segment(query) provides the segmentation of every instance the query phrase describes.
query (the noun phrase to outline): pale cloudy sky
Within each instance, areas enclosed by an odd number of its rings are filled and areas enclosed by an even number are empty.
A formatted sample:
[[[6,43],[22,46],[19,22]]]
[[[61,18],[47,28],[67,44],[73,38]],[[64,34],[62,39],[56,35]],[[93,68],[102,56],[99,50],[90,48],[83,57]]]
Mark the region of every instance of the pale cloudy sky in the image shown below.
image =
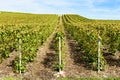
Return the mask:
[[[69,13],[78,14],[89,18],[102,19],[120,19],[120,0],[1,0],[0,3],[0,11],[15,11],[19,12],[36,13],[51,13],[60,14]]]

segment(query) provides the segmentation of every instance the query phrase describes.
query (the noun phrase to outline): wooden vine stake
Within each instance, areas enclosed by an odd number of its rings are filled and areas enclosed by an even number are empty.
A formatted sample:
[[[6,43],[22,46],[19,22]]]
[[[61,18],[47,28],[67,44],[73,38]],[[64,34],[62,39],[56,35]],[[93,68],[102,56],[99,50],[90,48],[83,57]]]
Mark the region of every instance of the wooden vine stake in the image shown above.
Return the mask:
[[[21,76],[21,46],[22,42],[20,38],[19,40],[19,73]]]
[[[61,57],[61,37],[59,37],[59,72],[61,72],[61,66],[62,62]]]
[[[101,63],[100,59],[101,51],[101,39],[99,35],[98,36],[98,72],[100,72]]]

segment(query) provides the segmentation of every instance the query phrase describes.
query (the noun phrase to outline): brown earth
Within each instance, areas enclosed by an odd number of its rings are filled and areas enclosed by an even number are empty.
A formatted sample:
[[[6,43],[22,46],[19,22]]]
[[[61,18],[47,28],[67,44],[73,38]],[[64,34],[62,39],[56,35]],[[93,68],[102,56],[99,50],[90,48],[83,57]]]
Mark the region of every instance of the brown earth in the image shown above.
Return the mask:
[[[64,71],[65,71],[66,75],[66,77],[73,78],[78,78],[85,77],[83,78],[96,77],[101,77],[99,78],[106,77],[119,77],[120,79],[120,57],[119,59],[113,58],[115,57],[107,54],[106,56],[104,56],[107,62],[106,69],[105,71],[102,71],[98,73],[96,70],[95,72],[91,66],[91,63],[88,63],[86,60],[86,58],[83,53],[80,49],[80,47],[78,46],[76,41],[71,39],[71,36],[66,32],[68,31],[65,31],[66,37],[67,50],[66,53],[66,63]]]
[[[65,66],[63,70],[65,76],[62,77],[73,78],[78,78],[85,77],[83,78],[96,77],[120,77],[120,58],[114,58],[112,55],[106,54],[104,56],[107,62],[106,70],[98,73],[98,72],[93,70],[90,63],[86,61],[86,58],[83,53],[80,49],[80,46],[78,46],[76,41],[71,39],[71,36],[65,30],[65,34],[66,42],[65,40],[66,46],[65,44],[66,49],[65,56]],[[56,75],[58,72],[55,70],[54,65],[55,61],[56,63],[56,56],[55,51],[52,47],[52,46],[54,43],[54,38],[55,32],[53,32],[51,36],[47,39],[46,43],[40,47],[38,51],[37,56],[33,62],[29,63],[28,64],[26,67],[26,72],[21,74],[21,76],[17,74],[13,73],[13,71],[11,67],[11,61],[15,59],[17,52],[13,52],[11,53],[9,58],[5,59],[0,65],[0,77],[6,77],[10,76],[15,77],[22,77],[23,80],[56,80],[58,79]]]
[[[53,41],[55,34],[55,32],[53,32],[53,34],[49,37],[44,45],[39,48],[37,57],[33,62],[28,64],[27,67],[26,72],[22,74],[22,78],[25,80],[52,80],[56,78],[54,75],[55,74],[58,72],[54,69],[54,64],[56,60],[56,57],[55,50],[51,48],[54,40]]]
[[[11,65],[12,67],[12,61],[14,60],[18,53],[15,51],[14,51],[11,53],[10,54],[9,58],[4,59],[2,63],[0,65],[0,78],[3,77],[3,78],[6,77],[11,76],[15,76],[15,73],[13,71]]]

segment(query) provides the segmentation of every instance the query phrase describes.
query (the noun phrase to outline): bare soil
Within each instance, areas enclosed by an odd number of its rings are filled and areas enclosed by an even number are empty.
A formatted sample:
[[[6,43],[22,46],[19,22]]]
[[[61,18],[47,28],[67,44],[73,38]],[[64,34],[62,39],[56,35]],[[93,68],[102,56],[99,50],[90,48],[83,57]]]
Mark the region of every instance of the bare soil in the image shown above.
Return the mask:
[[[15,58],[17,56],[17,52],[15,51],[14,51],[11,53],[10,54],[9,58],[4,59],[2,63],[0,65],[0,78],[2,77],[5,78],[3,77],[15,76],[15,73],[13,71],[11,65],[12,67],[12,62]]]
[[[86,63],[85,56],[84,56],[82,51],[81,51],[79,46],[78,46],[76,41],[71,39],[71,36],[66,32],[68,31],[65,31],[66,39],[66,45],[67,49],[66,54],[66,63],[64,71],[65,71],[66,75],[66,77],[71,78],[79,78],[83,77],[88,78],[94,76],[96,77],[97,75],[97,73],[91,69],[91,67],[89,63]]]
[[[55,33],[54,31],[52,34],[47,40],[39,49],[37,53],[37,56],[33,62],[27,64],[25,73],[22,73],[22,75],[17,74],[13,73],[11,62],[14,60],[17,54],[17,52],[13,52],[11,53],[9,58],[5,59],[0,65],[0,77],[6,77],[10,76],[15,77],[20,77],[24,80],[56,80],[58,79],[56,75],[59,72],[57,71],[56,71],[54,66],[56,61],[56,55],[55,51],[52,47],[54,43],[54,39]],[[65,72],[64,75],[65,75],[64,77],[76,79],[74,78],[80,78],[99,77],[119,77],[120,79],[120,58],[113,57],[112,55],[106,53],[104,56],[107,62],[106,70],[98,73],[97,71],[94,71],[91,65],[91,63],[86,61],[86,58],[80,48],[80,46],[78,46],[76,41],[71,39],[70,33],[69,35],[65,29],[65,33],[66,41],[65,40],[66,46],[65,44],[66,49],[65,56],[66,56],[65,61],[65,66],[63,70]]]
[[[27,67],[26,72],[22,74],[22,78],[25,80],[52,80],[56,78],[54,75],[55,74],[58,72],[54,69],[54,64],[56,60],[56,57],[55,50],[51,48],[53,43],[54,35],[55,37],[55,32],[53,32],[53,34],[49,37],[44,45],[39,48],[37,57],[34,61],[34,62],[28,64]]]
[[[112,56],[107,54],[104,56],[107,62],[106,69],[105,71],[102,71],[98,73],[97,71],[94,71],[91,65],[91,63],[86,61],[86,58],[83,53],[80,49],[80,46],[78,46],[76,41],[71,39],[70,33],[69,35],[66,30],[65,32],[66,38],[66,42],[67,46],[66,44],[67,49],[66,54],[66,63],[64,71],[65,71],[66,75],[66,77],[73,78],[82,78],[80,77],[84,78],[82,77],[86,78],[95,77],[101,77],[99,78],[106,77],[104,78],[109,77],[119,77],[120,79],[120,58],[118,59],[117,59]]]

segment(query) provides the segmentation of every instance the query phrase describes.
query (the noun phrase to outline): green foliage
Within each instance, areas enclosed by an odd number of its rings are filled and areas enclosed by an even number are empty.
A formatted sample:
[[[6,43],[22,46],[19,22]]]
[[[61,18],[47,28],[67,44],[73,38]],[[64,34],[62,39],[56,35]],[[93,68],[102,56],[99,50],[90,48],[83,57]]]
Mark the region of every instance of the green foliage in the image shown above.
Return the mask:
[[[62,18],[60,16],[59,20],[60,18],[59,22],[60,21],[58,25],[57,32],[56,30],[54,41],[54,45],[53,46],[55,50],[57,55],[58,55],[57,57],[57,61],[59,61],[58,56],[59,56],[59,37],[61,40],[61,54],[62,60],[62,64],[60,66],[58,62],[55,63],[55,69],[57,70],[62,69],[63,70],[65,63],[64,62],[65,56],[64,58],[65,54],[65,39],[64,28],[62,24],[62,19],[61,21]]]
[[[62,64],[60,66],[58,62],[56,63],[55,64],[55,70],[58,70],[59,72],[59,69],[63,70],[65,65],[62,61]]]
[[[9,57],[9,54],[13,51],[19,51],[19,48],[17,47],[21,46],[21,50],[20,50],[22,54],[22,66],[19,65],[19,57],[17,56],[13,62],[14,66],[13,64],[14,71],[18,73],[20,69],[23,73],[25,70],[26,64],[29,62],[35,61],[34,60],[37,55],[37,51],[40,46],[46,41],[49,36],[53,31],[55,26],[56,26],[57,20],[58,19],[57,15],[45,15],[31,14],[13,13],[5,13],[3,12],[0,16],[0,62],[2,62],[2,59],[5,58]],[[19,39],[21,39],[22,43],[20,45],[19,43]]]
[[[55,69],[57,70],[65,68],[64,67],[64,62],[63,64],[64,60],[63,58],[64,52],[63,50],[64,46],[64,36],[65,36],[63,32],[63,31],[60,30],[62,29],[58,29],[58,30],[55,35],[55,39],[54,48],[56,52],[56,54],[60,55],[59,54],[59,38],[61,38],[61,45],[62,57],[62,61],[63,61],[61,65],[59,65],[58,61],[55,65]],[[58,60],[58,59],[57,58],[57,60]]]
[[[65,15],[61,18],[63,18],[63,23],[65,27],[69,34],[70,32],[72,39],[76,40],[81,49],[86,57],[87,61],[90,63],[92,62],[93,63],[93,67],[96,69],[98,69],[98,65],[97,67],[98,61],[97,63],[98,55],[98,34],[99,34],[102,40],[101,41],[102,45],[101,46],[101,53],[100,58],[101,62],[100,65],[101,65],[99,69],[104,70],[106,64],[106,60],[104,59],[103,52],[103,47],[113,54],[118,51],[120,51],[120,23],[119,23],[120,21],[112,21],[112,20],[110,21],[91,20],[81,17],[80,17],[77,15]]]

